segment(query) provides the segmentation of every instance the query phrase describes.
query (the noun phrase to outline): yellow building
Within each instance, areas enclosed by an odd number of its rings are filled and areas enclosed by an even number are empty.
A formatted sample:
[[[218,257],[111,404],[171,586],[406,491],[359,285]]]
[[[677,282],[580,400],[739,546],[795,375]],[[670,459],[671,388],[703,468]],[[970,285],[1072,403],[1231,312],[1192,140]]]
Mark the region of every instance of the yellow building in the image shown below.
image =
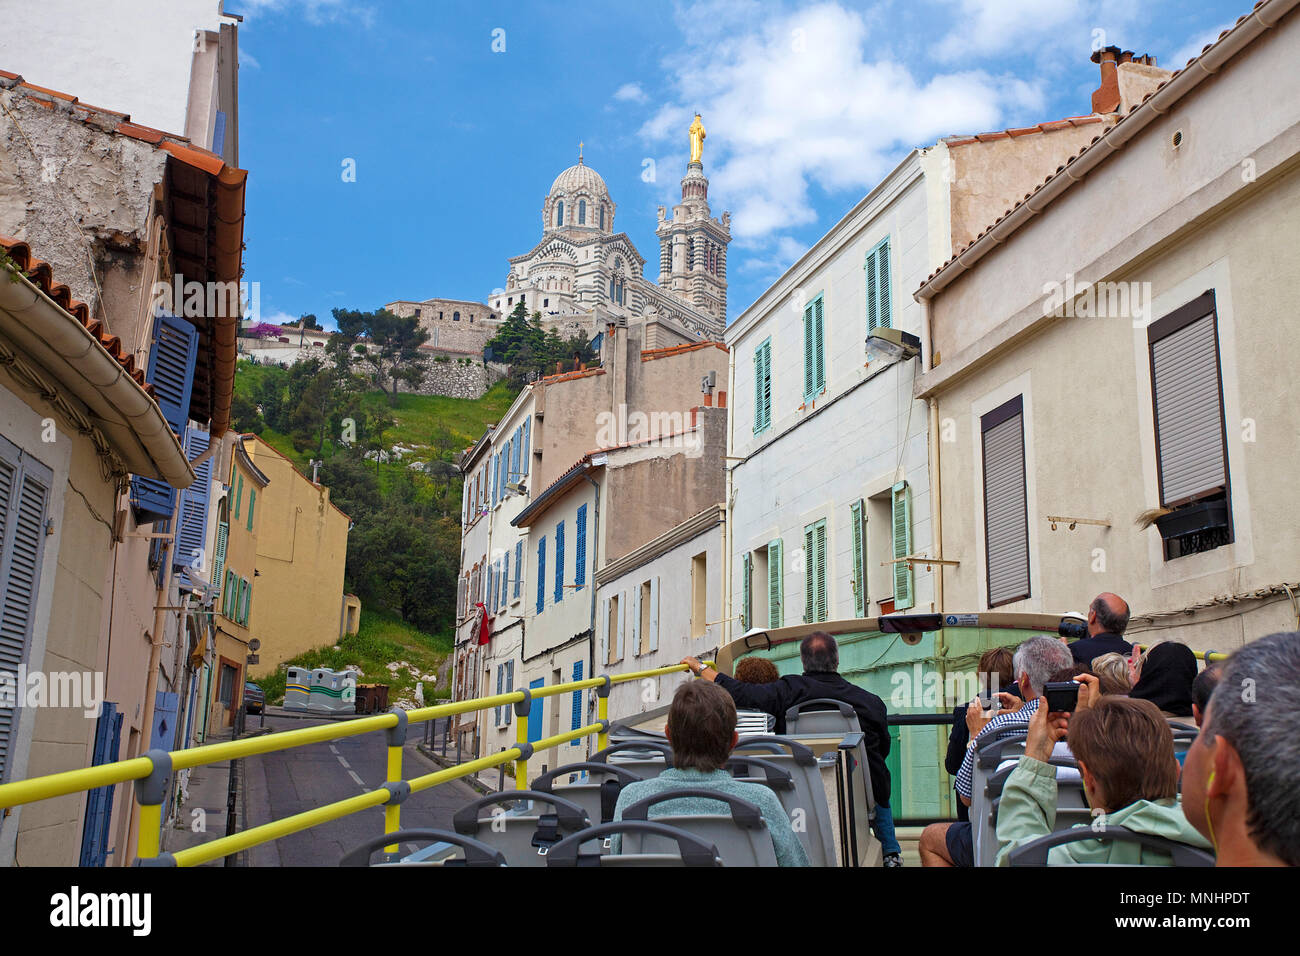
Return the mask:
[[[271,446],[250,433],[239,443],[254,470],[270,482],[257,491],[255,531],[256,589],[261,598],[253,607],[247,623],[260,641],[259,662],[250,669],[255,676],[273,673],[279,664],[311,649],[335,644],[344,633],[345,615],[344,574],[350,518],[331,502],[328,488],[312,482]],[[353,597],[352,621],[359,619],[359,602]]]
[[[233,715],[241,702],[250,641],[256,634],[251,624],[254,592],[270,596],[259,578],[257,566],[259,527],[262,523],[263,499],[269,487],[269,478],[255,464],[242,440],[236,439],[226,495],[218,502],[215,556],[212,571],[212,582],[221,589],[215,610],[216,628],[216,662],[206,694],[209,706],[206,724],[210,733],[231,724]]]

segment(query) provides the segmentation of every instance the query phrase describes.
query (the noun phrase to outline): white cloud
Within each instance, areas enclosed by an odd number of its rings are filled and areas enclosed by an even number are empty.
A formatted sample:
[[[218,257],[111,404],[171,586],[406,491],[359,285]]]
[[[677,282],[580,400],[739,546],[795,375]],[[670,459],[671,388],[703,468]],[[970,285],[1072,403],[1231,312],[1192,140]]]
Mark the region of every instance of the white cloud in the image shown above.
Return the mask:
[[[953,62],[1017,50],[1028,57],[1040,51],[1045,42],[1053,47],[1070,32],[1062,28],[1086,22],[1093,4],[1085,4],[1080,0],[946,0],[953,9],[950,21],[957,25],[939,40],[932,50],[933,55],[942,62]]]
[[[243,47],[239,47],[238,54],[239,65],[242,67],[248,67],[254,69],[260,69],[260,62]]]
[[[866,192],[886,174],[906,148],[931,143],[944,134],[995,129],[1007,109],[1041,105],[1044,96],[1036,86],[1010,75],[994,76],[979,70],[961,70],[919,78],[910,65],[890,59],[885,34],[876,36],[862,15],[829,1],[795,12],[776,12],[746,0],[706,0],[678,9],[688,47],[665,62],[678,95],[644,123],[641,132],[650,142],[669,142],[677,153],[673,165],[679,167],[692,115],[699,109],[707,131],[704,160],[716,206],[733,209],[732,231],[739,244],[752,247],[776,245],[772,262],[789,256],[774,240],[780,231],[816,222],[810,190]],[[669,199],[677,177],[660,171],[659,183]]]
[[[637,83],[627,83],[619,87],[619,88],[614,94],[614,99],[620,101],[643,102],[648,98],[641,86]]]

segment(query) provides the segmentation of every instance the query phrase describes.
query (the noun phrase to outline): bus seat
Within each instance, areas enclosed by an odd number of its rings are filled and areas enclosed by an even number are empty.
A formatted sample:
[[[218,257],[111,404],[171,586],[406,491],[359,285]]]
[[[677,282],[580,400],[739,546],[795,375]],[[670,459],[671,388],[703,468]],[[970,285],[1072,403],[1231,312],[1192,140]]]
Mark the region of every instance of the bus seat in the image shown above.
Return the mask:
[[[622,820],[585,829],[567,837],[554,845],[545,857],[547,867],[589,866],[612,867],[718,867],[724,865],[716,847],[689,833],[656,821],[640,821]],[[672,847],[666,852],[609,854],[601,852],[580,853],[580,847],[592,840],[608,841],[614,834],[653,836]]]
[[[616,762],[612,763],[585,761],[562,766],[535,779],[531,787],[537,791],[556,794],[582,807],[594,823],[611,823],[619,794],[625,785],[643,779],[640,775],[629,771]],[[587,778],[569,782],[558,781],[575,774],[587,774]],[[598,781],[592,781],[591,777],[603,777]]]
[[[654,820],[691,834],[714,846],[725,865],[773,867],[778,864],[770,832],[758,806],[739,797],[706,788],[683,788],[667,791],[644,798],[624,808],[622,816],[623,821],[647,821],[651,808],[685,798],[705,798],[725,805],[725,812],[709,814],[673,814],[670,807],[660,808],[669,812],[656,814]],[[623,851],[634,854],[664,852],[667,840],[664,836],[646,832],[631,832],[623,838]]]
[[[810,758],[806,764],[793,754],[766,754],[762,757],[734,752],[725,765],[737,778],[767,786],[774,791],[791,820],[792,828],[802,844],[812,867],[837,866],[834,844],[834,830],[821,771],[810,751],[795,743]]]
[[[455,832],[473,838],[501,851],[510,866],[543,866],[550,847],[567,835],[588,827],[590,822],[587,812],[580,806],[554,794],[529,789],[492,794],[474,801],[457,811],[452,819]],[[493,813],[490,809],[518,801],[528,801],[535,805],[516,812],[507,812],[503,809]],[[489,809],[489,816],[481,817],[479,812]]]
[[[1201,849],[1154,835],[1135,832],[1124,827],[1108,826],[1096,832],[1090,828],[1080,828],[1053,832],[1017,848],[1011,852],[1008,863],[1012,866],[1046,866],[1049,850],[1054,847],[1085,840],[1120,841],[1138,843],[1147,847],[1167,852],[1172,858],[1173,865],[1180,867],[1213,867],[1216,861],[1211,854]]]
[[[508,863],[500,850],[467,836],[444,830],[429,828],[409,828],[375,836],[345,854],[339,863],[340,867],[369,867],[371,857],[375,851],[389,845],[428,841],[449,844],[452,852],[459,848],[461,856],[444,856],[434,861],[411,864],[404,864],[389,853],[377,866],[423,865],[431,866],[504,867]]]

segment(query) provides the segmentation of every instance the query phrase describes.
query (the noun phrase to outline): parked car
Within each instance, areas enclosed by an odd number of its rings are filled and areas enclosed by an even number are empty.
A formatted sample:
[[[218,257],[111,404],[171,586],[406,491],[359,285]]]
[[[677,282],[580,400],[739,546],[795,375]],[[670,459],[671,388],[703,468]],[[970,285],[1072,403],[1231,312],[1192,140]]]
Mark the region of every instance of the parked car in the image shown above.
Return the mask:
[[[244,690],[244,702],[247,713],[264,713],[265,697],[263,690],[257,684],[250,682],[246,682]]]

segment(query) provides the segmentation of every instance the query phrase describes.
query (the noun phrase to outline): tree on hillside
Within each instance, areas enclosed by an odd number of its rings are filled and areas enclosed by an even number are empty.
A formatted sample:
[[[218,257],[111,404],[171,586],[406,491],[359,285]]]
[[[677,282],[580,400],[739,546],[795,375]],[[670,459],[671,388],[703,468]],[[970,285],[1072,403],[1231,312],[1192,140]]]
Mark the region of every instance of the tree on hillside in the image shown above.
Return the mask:
[[[400,317],[382,308],[370,313],[335,308],[332,313],[339,330],[337,344],[331,340],[331,354],[338,358],[350,346],[350,363],[369,368],[371,382],[387,395],[391,404],[396,404],[399,383],[416,384],[423,376],[419,348],[429,337],[428,331],[420,328],[416,317]]]
[[[513,388],[520,388],[532,377],[539,377],[554,373],[558,362],[572,369],[575,359],[580,363],[594,363],[597,359],[585,337],[578,336],[566,341],[554,329],[543,331],[540,312],[534,312],[530,322],[522,300],[514,309],[496,335],[485,345],[485,355],[490,355],[493,360],[509,365],[509,379]]]

